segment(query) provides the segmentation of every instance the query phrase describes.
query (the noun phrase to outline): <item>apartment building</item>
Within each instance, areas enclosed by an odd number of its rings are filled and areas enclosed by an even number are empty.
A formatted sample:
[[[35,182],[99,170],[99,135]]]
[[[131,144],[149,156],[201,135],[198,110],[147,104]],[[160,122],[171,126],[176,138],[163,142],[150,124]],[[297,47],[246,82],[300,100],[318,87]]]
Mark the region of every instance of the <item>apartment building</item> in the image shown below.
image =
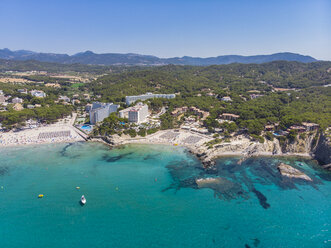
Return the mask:
[[[154,94],[149,92],[147,93],[142,95],[134,96],[126,96],[126,104],[129,105],[139,100],[144,101],[148,99],[155,98],[164,98],[171,99],[176,97],[176,95],[174,94]]]
[[[90,116],[90,122],[91,124],[95,124],[102,121],[110,115],[111,113],[116,112],[119,107],[119,105],[116,105],[112,103],[106,103],[94,102],[89,112]]]
[[[128,113],[128,118],[129,122],[139,123],[144,122],[145,122],[148,115],[148,105],[146,104],[138,103],[138,104],[131,108],[130,109]]]

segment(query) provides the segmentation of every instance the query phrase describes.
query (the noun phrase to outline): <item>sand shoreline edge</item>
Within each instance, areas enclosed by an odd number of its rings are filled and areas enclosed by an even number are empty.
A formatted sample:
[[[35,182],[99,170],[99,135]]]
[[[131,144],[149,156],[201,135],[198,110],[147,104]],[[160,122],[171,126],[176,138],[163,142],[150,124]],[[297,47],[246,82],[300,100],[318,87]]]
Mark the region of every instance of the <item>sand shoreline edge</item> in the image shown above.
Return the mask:
[[[133,138],[129,138],[127,137],[119,139],[111,139],[103,137],[103,138],[99,137],[97,138],[95,137],[88,140],[88,142],[99,142],[106,145],[110,146],[112,148],[116,148],[125,145],[135,144],[148,145],[160,145],[175,146],[184,147],[190,153],[197,157],[202,163],[205,167],[214,166],[216,158],[227,157],[240,157],[244,160],[253,157],[302,157],[310,159],[315,159],[312,155],[308,153],[280,153],[276,154],[272,152],[258,152],[248,156],[245,150],[241,149],[230,151],[224,151],[221,149],[217,150],[217,148],[210,153],[208,153],[205,147],[196,147],[191,145],[174,143],[175,142],[169,142],[155,141],[149,137]]]

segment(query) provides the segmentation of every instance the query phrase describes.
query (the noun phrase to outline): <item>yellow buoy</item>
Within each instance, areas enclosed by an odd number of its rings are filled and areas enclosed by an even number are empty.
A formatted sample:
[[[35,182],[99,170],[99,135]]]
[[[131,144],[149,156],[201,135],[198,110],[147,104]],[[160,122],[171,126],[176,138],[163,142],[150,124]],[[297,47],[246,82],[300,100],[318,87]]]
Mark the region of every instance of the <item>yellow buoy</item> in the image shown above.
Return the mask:
[[[175,142],[174,146],[178,146],[177,142],[176,144]]]
[[[80,189],[81,188],[77,186],[76,189]]]
[[[43,194],[39,194],[38,197],[39,198],[43,198],[45,196]]]

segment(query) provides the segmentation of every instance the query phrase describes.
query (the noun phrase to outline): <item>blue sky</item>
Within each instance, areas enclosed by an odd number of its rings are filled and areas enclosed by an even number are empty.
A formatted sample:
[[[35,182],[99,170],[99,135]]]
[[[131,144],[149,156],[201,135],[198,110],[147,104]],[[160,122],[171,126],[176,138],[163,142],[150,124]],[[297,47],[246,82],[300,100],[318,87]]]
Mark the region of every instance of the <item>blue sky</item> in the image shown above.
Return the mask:
[[[19,49],[24,49],[42,52],[51,52],[72,54],[83,51],[90,50],[99,53],[111,52],[124,53],[128,52],[153,55],[161,57],[188,56],[198,56],[203,57],[232,54],[248,55],[265,54],[288,51],[312,56],[318,59],[331,60],[331,0],[244,0],[240,1],[194,0],[116,0],[58,0],[54,1],[38,0],[0,0],[0,48]]]

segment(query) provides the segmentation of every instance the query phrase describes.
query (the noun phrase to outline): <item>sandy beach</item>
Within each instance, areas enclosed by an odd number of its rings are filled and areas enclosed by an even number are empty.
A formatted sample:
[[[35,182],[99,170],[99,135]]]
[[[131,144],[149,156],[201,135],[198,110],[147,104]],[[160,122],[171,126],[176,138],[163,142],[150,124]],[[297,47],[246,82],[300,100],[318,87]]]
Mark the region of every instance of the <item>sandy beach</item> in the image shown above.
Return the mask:
[[[25,129],[21,131],[15,132],[12,131],[8,132],[0,132],[0,147],[16,146],[23,145],[44,144],[51,143],[72,142],[82,141],[86,140],[82,137],[83,133],[79,133],[79,131],[73,125],[76,116],[75,114],[70,118],[60,120],[56,123],[48,125],[30,129]]]
[[[213,139],[211,136],[197,133],[191,131],[183,130],[162,130],[150,135],[144,137],[132,138],[127,135],[118,136],[118,135],[113,136],[114,144],[119,145],[132,143],[149,144],[158,144],[173,145],[184,146],[191,149],[197,149],[203,146],[207,142]]]

